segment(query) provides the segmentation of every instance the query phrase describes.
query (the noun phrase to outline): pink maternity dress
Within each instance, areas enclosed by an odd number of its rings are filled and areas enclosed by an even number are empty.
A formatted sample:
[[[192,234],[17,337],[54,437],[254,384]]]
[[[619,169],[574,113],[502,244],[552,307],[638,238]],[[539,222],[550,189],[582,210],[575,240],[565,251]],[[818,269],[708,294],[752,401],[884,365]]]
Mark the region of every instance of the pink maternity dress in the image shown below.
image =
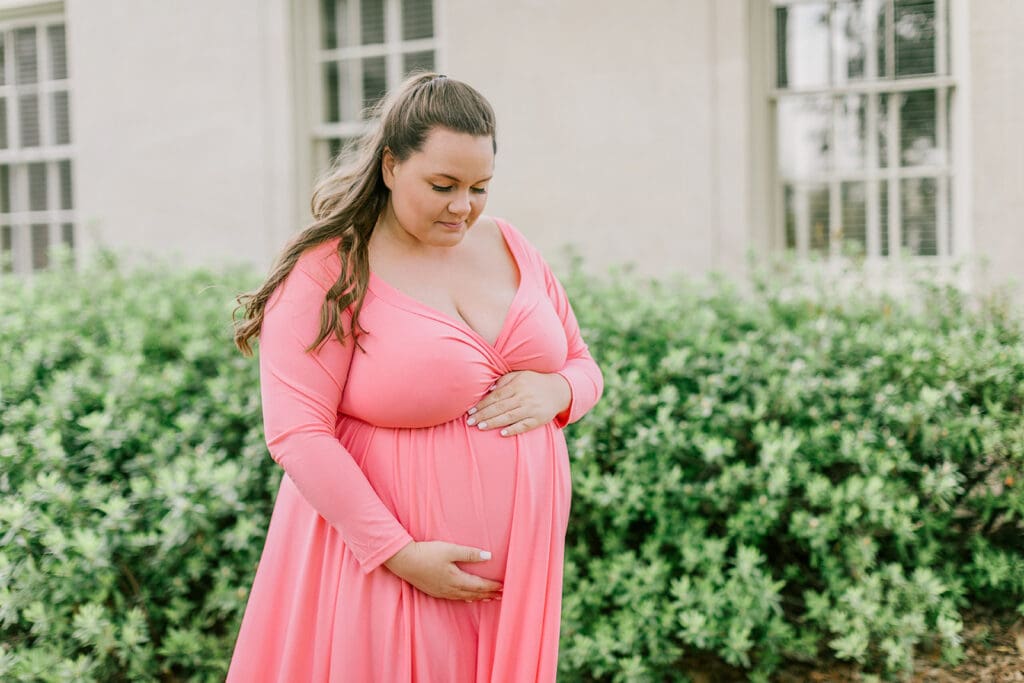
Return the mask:
[[[555,680],[560,619],[564,540],[570,504],[570,469],[562,428],[588,411],[602,394],[603,379],[583,340],[565,292],[537,250],[513,227],[499,219],[498,224],[519,270],[519,285],[497,340],[489,343],[465,323],[437,311],[372,275],[360,318],[364,353],[332,337],[315,353],[304,352],[319,330],[321,302],[340,271],[335,240],[308,250],[268,302],[259,351],[265,433],[271,457],[285,469],[227,677],[229,683],[256,682],[511,683]],[[491,551],[492,560],[459,565],[465,570],[503,583],[503,600],[467,603],[430,597],[388,571],[382,563],[411,541],[441,540]],[[510,438],[466,424],[466,413],[502,375],[519,369],[561,374],[571,386],[571,405],[548,424]]]

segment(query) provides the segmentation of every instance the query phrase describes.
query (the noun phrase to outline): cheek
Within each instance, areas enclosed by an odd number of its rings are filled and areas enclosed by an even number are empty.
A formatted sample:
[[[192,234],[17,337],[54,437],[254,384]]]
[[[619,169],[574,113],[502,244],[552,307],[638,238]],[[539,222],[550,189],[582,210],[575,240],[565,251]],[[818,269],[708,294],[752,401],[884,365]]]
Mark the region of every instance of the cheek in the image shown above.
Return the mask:
[[[478,214],[482,212],[486,205],[487,201],[487,194],[483,195],[480,195],[474,198],[471,202],[471,210],[474,214]]]
[[[402,187],[403,191],[393,193],[393,203],[396,213],[407,219],[413,219],[417,218],[419,214],[430,211],[430,196],[412,189]]]

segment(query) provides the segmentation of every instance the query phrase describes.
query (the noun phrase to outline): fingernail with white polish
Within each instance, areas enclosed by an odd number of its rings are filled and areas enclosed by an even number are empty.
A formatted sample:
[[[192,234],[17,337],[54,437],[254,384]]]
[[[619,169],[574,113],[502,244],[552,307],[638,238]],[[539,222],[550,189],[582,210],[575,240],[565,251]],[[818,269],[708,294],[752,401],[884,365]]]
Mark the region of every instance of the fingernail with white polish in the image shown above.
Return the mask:
[[[489,551],[483,550],[479,552],[479,556],[481,560],[490,560],[491,558],[491,554]]]
[[[507,436],[508,434],[508,430],[506,429],[502,429],[499,433],[503,436]]]
[[[473,407],[472,407],[468,410],[468,414],[471,415],[472,415],[477,412],[477,408]]]
[[[482,422],[478,425],[480,429],[482,429],[486,428],[487,424],[486,422]]]
[[[470,418],[467,420],[467,424],[471,426],[475,424],[476,421],[475,418]]]

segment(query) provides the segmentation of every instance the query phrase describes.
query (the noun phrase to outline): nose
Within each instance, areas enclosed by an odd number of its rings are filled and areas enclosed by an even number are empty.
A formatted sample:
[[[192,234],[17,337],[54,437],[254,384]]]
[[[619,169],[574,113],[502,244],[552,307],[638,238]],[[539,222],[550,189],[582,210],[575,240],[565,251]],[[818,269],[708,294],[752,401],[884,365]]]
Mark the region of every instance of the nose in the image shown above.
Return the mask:
[[[459,194],[452,198],[452,199],[448,206],[450,212],[455,215],[460,215],[467,214],[470,210],[471,206],[468,194],[459,193]]]

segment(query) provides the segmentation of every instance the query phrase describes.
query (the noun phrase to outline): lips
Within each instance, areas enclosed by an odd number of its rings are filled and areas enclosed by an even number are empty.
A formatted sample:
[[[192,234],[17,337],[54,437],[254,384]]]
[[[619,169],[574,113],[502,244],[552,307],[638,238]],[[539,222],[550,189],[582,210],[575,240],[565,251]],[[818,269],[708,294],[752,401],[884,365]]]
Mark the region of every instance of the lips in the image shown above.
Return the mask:
[[[451,230],[456,230],[460,229],[464,224],[463,220],[456,222],[438,222],[442,225]]]

